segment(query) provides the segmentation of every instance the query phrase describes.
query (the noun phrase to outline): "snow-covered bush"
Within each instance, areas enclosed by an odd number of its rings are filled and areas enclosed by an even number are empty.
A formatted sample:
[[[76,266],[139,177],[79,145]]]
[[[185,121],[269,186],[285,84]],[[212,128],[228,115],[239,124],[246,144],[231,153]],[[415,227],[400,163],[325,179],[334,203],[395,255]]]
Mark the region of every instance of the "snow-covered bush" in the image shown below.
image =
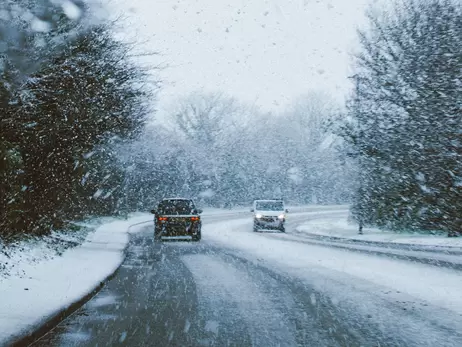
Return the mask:
[[[75,16],[69,13],[70,2],[45,1],[58,16],[60,24],[49,30],[69,33],[59,45],[55,44],[56,35],[42,36],[51,45],[43,59],[47,64],[37,64],[33,70],[21,70],[21,59],[9,54],[6,59],[20,64],[10,64],[0,77],[0,113],[1,129],[0,151],[2,155],[0,196],[0,235],[4,236],[12,232],[46,232],[53,228],[61,228],[66,220],[80,217],[86,214],[112,214],[118,207],[125,170],[115,166],[114,151],[117,144],[134,138],[140,131],[150,110],[156,85],[149,85],[150,74],[130,57],[133,46],[114,39],[111,24],[99,23],[87,26],[76,20],[79,7],[75,7]],[[61,23],[61,12],[69,19]],[[32,0],[29,5],[36,5],[44,11],[46,10]],[[21,75],[19,79],[11,78],[11,74]]]

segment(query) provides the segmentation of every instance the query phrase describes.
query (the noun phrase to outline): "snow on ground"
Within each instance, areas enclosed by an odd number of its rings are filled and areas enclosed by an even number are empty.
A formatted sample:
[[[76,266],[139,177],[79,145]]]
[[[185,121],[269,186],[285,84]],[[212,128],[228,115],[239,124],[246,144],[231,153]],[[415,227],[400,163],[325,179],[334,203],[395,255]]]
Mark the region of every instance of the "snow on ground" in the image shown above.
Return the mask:
[[[312,284],[315,277],[321,278],[318,283],[318,290],[322,292],[329,292],[331,289],[322,278],[329,278],[333,281],[345,281],[345,283],[355,283],[356,291],[361,285],[361,280],[366,288],[373,284],[378,292],[384,289],[403,294],[416,299],[427,305],[462,315],[462,296],[460,296],[460,272],[454,270],[387,258],[355,253],[344,250],[335,249],[289,241],[273,238],[270,233],[252,233],[252,221],[246,218],[238,220],[211,224],[204,226],[203,235],[203,241],[215,244],[234,250],[242,251],[242,255],[256,261],[269,264],[273,268],[279,268],[283,273],[295,275],[300,278],[304,278]]]
[[[152,220],[152,214],[138,213],[125,220],[106,218],[84,224],[86,230],[72,234],[54,234],[50,237],[59,237],[61,241],[82,244],[76,247],[65,249],[61,257],[57,254],[64,249],[50,248],[47,240],[36,240],[19,244],[7,253],[0,249],[0,263],[4,266],[0,281],[0,345],[35,328],[42,322],[93,290],[99,283],[116,270],[123,260],[129,232],[135,232],[147,224],[136,225],[128,229],[131,225]],[[273,238],[268,234],[253,233],[250,208],[242,207],[228,210],[216,209],[205,209],[204,216],[237,215],[243,214],[242,219],[225,222],[204,224],[203,240],[243,252],[253,260],[268,262],[284,272],[295,274],[301,278],[317,273],[337,279],[346,275],[417,298],[432,305],[462,315],[462,298],[460,294],[460,274],[453,270],[354,253],[343,250],[333,249]],[[462,240],[442,237],[417,234],[399,234],[373,229],[364,229],[365,235],[357,235],[357,226],[347,223],[347,206],[289,206],[289,220],[303,222],[297,227],[298,232],[375,241],[462,246]],[[96,228],[94,232],[87,231]]]
[[[358,235],[358,225],[348,221],[348,211],[346,210],[341,213],[327,214],[321,218],[317,216],[305,222],[297,227],[297,231],[312,234],[333,237],[337,237],[357,240],[409,244],[427,245],[451,247],[462,247],[462,238],[448,238],[446,234],[442,232],[434,235],[429,234],[405,232],[398,233],[393,231],[374,228],[363,228],[363,235]]]
[[[21,277],[25,276],[24,270],[21,264],[37,263],[45,260],[49,260],[62,254],[65,250],[76,246],[82,244],[85,240],[89,232],[96,229],[100,225],[113,221],[115,219],[102,217],[88,221],[73,223],[79,228],[78,230],[58,231],[52,231],[50,235],[39,237],[31,237],[11,243],[7,245],[0,240],[0,279],[11,276]]]
[[[0,345],[14,338],[32,331],[45,320],[50,318],[61,310],[88,294],[117,269],[124,258],[124,251],[129,239],[128,233],[136,231],[147,224],[136,225],[130,228],[132,224],[152,220],[152,215],[140,213],[131,215],[127,220],[111,218],[100,219],[86,224],[89,228],[96,226],[96,230],[87,234],[83,243],[79,246],[65,250],[62,256],[57,256],[55,251],[49,249],[44,244],[37,241],[29,245],[25,243],[7,257],[3,254],[0,262],[9,262],[9,268],[15,271],[9,276],[0,278]]]

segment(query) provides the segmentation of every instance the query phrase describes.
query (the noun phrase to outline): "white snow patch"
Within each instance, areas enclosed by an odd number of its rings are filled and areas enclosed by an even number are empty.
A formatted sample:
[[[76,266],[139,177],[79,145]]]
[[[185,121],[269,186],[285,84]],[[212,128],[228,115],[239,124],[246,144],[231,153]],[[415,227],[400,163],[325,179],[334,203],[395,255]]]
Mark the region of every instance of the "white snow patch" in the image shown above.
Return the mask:
[[[102,195],[103,191],[103,189],[99,189],[93,194],[93,198],[97,199]]]
[[[65,14],[68,18],[73,20],[77,20],[81,17],[82,13],[82,11],[76,4],[71,1],[67,0],[64,0],[61,6]]]
[[[112,195],[114,190],[111,190],[107,192],[103,197],[103,199],[107,199],[108,198]]]
[[[418,181],[423,182],[425,182],[425,175],[423,173],[419,172],[420,173],[417,173],[415,177]]]
[[[90,175],[90,172],[88,172],[82,177],[81,181],[81,185],[84,186],[86,182]],[[76,165],[75,169],[77,167]]]
[[[106,294],[102,296],[98,296],[94,299],[89,302],[90,306],[90,307],[94,308],[111,305],[116,303],[117,301],[117,297],[113,295],[110,295]]]
[[[207,189],[203,191],[198,194],[200,196],[198,197],[206,198],[210,198],[214,196],[215,194],[215,192],[211,189]]]
[[[386,242],[405,244],[427,245],[432,246],[457,247],[462,247],[462,238],[449,238],[442,232],[436,235],[430,234],[406,232],[398,233],[393,231],[374,228],[364,228],[362,236],[358,234],[358,224],[348,222],[348,210],[341,213],[337,213],[333,215],[326,214],[324,218],[317,217],[302,224],[297,227],[297,231],[312,234],[350,239],[367,241]]]
[[[86,159],[90,158],[91,157],[95,154],[95,151],[93,151],[83,154],[83,158]]]
[[[289,179],[293,181],[293,183],[294,183],[298,185],[302,183],[303,183],[303,175],[301,169],[297,167],[293,167],[288,170],[288,175]]]
[[[43,33],[48,32],[51,30],[51,26],[50,23],[47,22],[39,19],[40,18],[35,18],[31,21],[30,25],[32,30],[36,32],[41,32]]]
[[[32,123],[28,123],[24,126],[27,128],[32,128],[38,125],[38,123],[36,122],[30,122]]]
[[[421,190],[425,193],[432,193],[432,190],[425,185],[421,184],[423,185],[420,185]]]
[[[106,223],[101,225],[88,235],[82,245],[66,250],[62,256],[52,256],[51,252],[35,262],[30,262],[30,257],[12,257],[7,259],[0,252],[0,262],[9,261],[15,261],[14,267],[18,273],[22,272],[23,276],[12,276],[0,279],[0,346],[39,326],[45,320],[50,318],[58,312],[92,291],[102,281],[116,270],[124,259],[124,251],[129,239],[128,233],[140,230],[145,224],[138,225],[128,229],[133,224],[152,220],[151,216],[147,214],[137,214],[132,216],[127,220],[117,220],[113,218],[105,218]],[[31,248],[27,251],[33,254],[44,250]],[[95,225],[94,221],[87,226]]]
[[[331,134],[327,136],[319,146],[319,150],[324,151],[330,148],[334,143],[336,139],[335,135]]]

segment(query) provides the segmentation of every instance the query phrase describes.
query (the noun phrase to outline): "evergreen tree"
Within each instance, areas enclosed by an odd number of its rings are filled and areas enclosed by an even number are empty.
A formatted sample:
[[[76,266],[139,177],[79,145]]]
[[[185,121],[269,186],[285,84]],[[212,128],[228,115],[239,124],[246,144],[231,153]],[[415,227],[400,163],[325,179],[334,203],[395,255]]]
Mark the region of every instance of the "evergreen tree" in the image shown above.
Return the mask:
[[[345,128],[344,134],[354,149],[360,168],[360,182],[353,211],[358,219],[364,219],[370,224],[395,228],[426,229],[444,229],[450,231],[459,231],[461,226],[459,214],[461,201],[460,190],[461,168],[460,164],[461,144],[460,139],[462,88],[462,53],[462,10],[460,2],[452,0],[413,0],[396,2],[390,12],[370,11],[368,15],[370,27],[369,31],[360,32],[361,51],[356,58],[356,73],[353,79],[357,87],[350,103],[349,114],[351,121]]]

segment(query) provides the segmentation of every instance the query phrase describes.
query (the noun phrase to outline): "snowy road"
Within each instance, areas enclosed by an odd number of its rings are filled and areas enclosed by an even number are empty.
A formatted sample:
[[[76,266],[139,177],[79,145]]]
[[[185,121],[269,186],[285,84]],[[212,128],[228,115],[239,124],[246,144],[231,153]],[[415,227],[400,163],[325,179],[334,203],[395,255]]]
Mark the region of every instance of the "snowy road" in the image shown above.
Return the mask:
[[[100,293],[50,333],[33,346],[111,346],[116,345],[139,346],[462,346],[462,295],[462,273],[459,268],[439,267],[421,261],[417,263],[415,258],[446,257],[443,266],[458,261],[459,254],[445,254],[424,249],[412,250],[397,246],[389,250],[400,253],[386,256],[383,246],[361,244],[340,244],[331,240],[316,239],[296,232],[295,227],[308,219],[332,216],[342,211],[333,210],[290,214],[286,235],[277,233],[252,233],[250,217],[243,219],[242,214],[215,215],[204,217],[203,241],[199,244],[179,243],[153,244],[152,227],[148,226],[141,232],[133,235],[127,253],[127,258],[114,279],[108,283]]]

